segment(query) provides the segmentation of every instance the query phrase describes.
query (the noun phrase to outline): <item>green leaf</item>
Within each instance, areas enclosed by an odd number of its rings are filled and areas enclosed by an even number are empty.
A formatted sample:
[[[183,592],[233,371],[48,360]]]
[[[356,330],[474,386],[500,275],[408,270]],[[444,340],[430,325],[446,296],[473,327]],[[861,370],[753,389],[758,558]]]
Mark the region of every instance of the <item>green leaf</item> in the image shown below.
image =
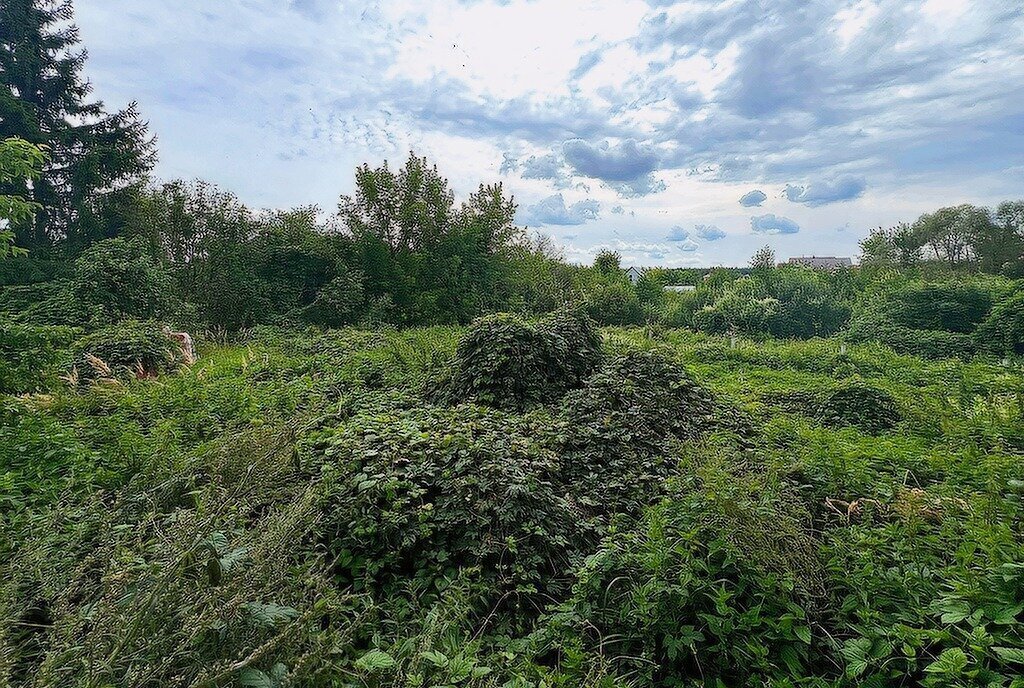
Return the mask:
[[[799,639],[803,641],[804,643],[809,645],[811,642],[811,631],[810,627],[806,626],[796,626],[793,630]]]
[[[270,628],[294,619],[298,617],[300,613],[296,609],[279,605],[272,603],[267,604],[256,602],[250,602],[243,605],[243,608],[258,625]]]
[[[960,648],[950,648],[943,651],[935,661],[925,668],[925,671],[929,673],[940,673],[949,676],[958,676],[962,674],[968,663],[968,659],[965,653]]]
[[[1019,648],[1003,647],[998,646],[992,648],[1000,658],[1006,661],[1020,664],[1024,664],[1024,649]]]
[[[395,666],[396,662],[388,653],[377,649],[373,649],[366,653],[357,660],[355,664],[360,670],[371,672],[389,669]]]
[[[268,675],[258,669],[247,667],[240,672],[240,685],[246,688],[274,688],[274,683]]]
[[[448,657],[444,654],[437,651],[429,650],[421,653],[421,657],[425,659],[436,667],[443,667],[449,662]]]

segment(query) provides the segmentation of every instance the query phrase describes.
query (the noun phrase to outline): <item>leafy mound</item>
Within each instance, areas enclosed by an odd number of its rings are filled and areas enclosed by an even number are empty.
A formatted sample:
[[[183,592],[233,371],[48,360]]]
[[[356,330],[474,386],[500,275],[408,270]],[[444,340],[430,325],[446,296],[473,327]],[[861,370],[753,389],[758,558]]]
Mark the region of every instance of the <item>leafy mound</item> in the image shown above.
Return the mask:
[[[499,314],[475,320],[460,340],[446,381],[439,396],[450,403],[470,401],[500,409],[519,410],[547,401],[573,387],[578,386],[600,360],[600,336],[591,320],[577,311],[564,310],[555,313],[537,327],[512,314]]]
[[[80,339],[73,347],[74,359],[74,369],[80,381],[137,377],[152,377],[177,370],[182,365],[183,355],[179,344],[162,331],[160,324],[152,322],[128,321],[102,328]]]
[[[656,353],[634,352],[610,359],[581,389],[570,393],[563,400],[559,415],[559,453],[563,457],[562,478],[577,494],[582,505],[601,515],[635,512],[660,492],[660,485],[675,466],[672,451],[673,442],[696,439],[717,427],[716,405],[710,394],[696,383],[681,366]]]
[[[539,439],[545,432],[528,417],[518,417],[478,406],[411,408],[401,403],[374,403],[334,430],[325,431],[313,443],[311,460],[320,463],[331,494],[325,545],[335,560],[337,576],[358,591],[378,592],[383,600],[410,592],[435,594],[445,579],[453,579],[464,569],[474,570],[485,582],[482,588],[491,604],[504,594],[526,596],[547,590],[567,564],[569,551],[575,543],[575,517],[557,484],[557,458]]]
[[[850,381],[827,393],[821,400],[817,412],[819,419],[826,424],[836,426],[855,426],[871,434],[876,434],[893,428],[902,419],[895,400],[891,394],[886,391],[859,381]]]
[[[710,481],[693,476],[681,481],[682,492],[650,508],[636,525],[610,538],[579,569],[573,597],[563,607],[566,611],[556,618],[559,644],[600,648],[607,638],[615,641],[612,666],[618,675],[635,677],[636,685],[706,685],[703,676],[716,676],[719,685],[767,685],[770,678],[785,686],[807,674],[813,661],[811,622],[806,611],[821,590],[817,544],[811,535],[807,515],[765,500],[766,485],[747,484],[737,475],[723,474]]]
[[[978,328],[975,333],[975,338],[981,348],[996,354],[1009,354],[1024,355],[1024,292],[1019,292],[997,304]]]

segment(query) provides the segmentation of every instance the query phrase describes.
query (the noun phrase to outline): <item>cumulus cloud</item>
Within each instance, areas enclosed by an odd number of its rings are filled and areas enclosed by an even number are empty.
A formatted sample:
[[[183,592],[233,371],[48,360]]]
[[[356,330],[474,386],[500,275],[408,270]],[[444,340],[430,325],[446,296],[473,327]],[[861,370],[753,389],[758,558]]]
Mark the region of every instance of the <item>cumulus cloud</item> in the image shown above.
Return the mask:
[[[800,203],[813,207],[855,199],[863,195],[867,185],[863,178],[850,176],[845,176],[827,180],[812,181],[805,186],[786,185],[785,190],[785,195],[791,202]]]
[[[526,209],[524,219],[526,223],[541,225],[559,225],[563,226],[580,225],[599,217],[600,205],[598,201],[591,199],[584,199],[567,206],[562,193],[557,193],[542,200]]]
[[[691,253],[696,251],[699,249],[699,245],[695,242],[688,239],[681,242],[677,243],[677,248],[681,251]]]
[[[759,216],[755,216],[751,218],[751,225],[752,229],[755,233],[776,235],[785,234],[794,234],[798,232],[800,228],[796,222],[784,217],[778,217],[772,213]]]
[[[683,12],[664,0],[641,3],[584,3],[575,22],[552,21],[565,13],[559,0],[442,1],[428,5],[407,0],[313,0],[151,3],[108,0],[78,4],[77,17],[90,58],[85,69],[99,96],[113,107],[135,100],[160,141],[159,177],[203,177],[231,188],[252,204],[282,207],[309,202],[331,207],[339,192],[351,192],[354,165],[400,159],[410,148],[435,160],[461,193],[499,172],[552,183],[550,192],[594,179],[626,198],[660,193],[659,206],[724,215],[735,202],[732,186],[716,188],[714,183],[784,186],[786,198],[812,209],[864,196],[866,178],[894,193],[914,186],[921,209],[945,204],[944,188],[956,187],[966,198],[989,199],[1020,176],[1024,145],[1024,12],[1018,3],[875,0],[866,3],[744,0],[687,3]],[[856,228],[879,222],[877,211],[855,202],[843,210]],[[588,221],[597,215],[597,207],[566,205],[561,219]],[[635,231],[663,237],[672,225],[668,215]],[[698,203],[685,193],[698,178],[711,192]],[[709,210],[703,199],[725,199]],[[527,159],[523,151],[551,151]]]
[[[767,195],[759,190],[753,190],[740,197],[739,201],[740,205],[746,207],[755,207],[759,206],[767,199]]]
[[[715,225],[705,225],[701,224],[695,226],[694,234],[698,237],[706,241],[713,242],[721,239],[725,237],[726,233]]]
[[[665,240],[672,242],[684,242],[690,239],[689,232],[680,226],[673,226]]]
[[[652,147],[639,145],[635,140],[629,139],[618,144],[611,144],[607,141],[596,144],[577,138],[565,141],[562,146],[566,160],[572,165],[579,174],[607,181],[627,182],[643,176],[656,169],[658,158]]]

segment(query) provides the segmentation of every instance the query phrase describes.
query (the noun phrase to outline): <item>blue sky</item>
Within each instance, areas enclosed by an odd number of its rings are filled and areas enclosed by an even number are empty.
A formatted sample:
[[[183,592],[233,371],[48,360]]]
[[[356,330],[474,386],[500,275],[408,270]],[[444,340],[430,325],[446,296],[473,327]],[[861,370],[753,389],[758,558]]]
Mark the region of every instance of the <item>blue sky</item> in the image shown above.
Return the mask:
[[[161,178],[203,178],[233,191],[252,206],[283,207],[313,204],[333,212],[339,195],[351,191],[356,164],[401,163],[411,149],[434,160],[462,197],[483,181],[502,181],[519,203],[519,222],[554,237],[569,260],[588,261],[601,247],[619,250],[628,265],[743,265],[759,246],[770,243],[781,257],[804,254],[856,255],[858,241],[873,227],[913,219],[928,209],[964,202],[992,205],[1004,198],[1024,198],[1024,10],[1017,1],[973,0],[736,0],[674,3],[664,0],[439,0],[434,2],[343,0],[180,0],[170,4],[129,0],[77,0],[77,21],[90,56],[86,71],[99,97],[115,108],[135,99],[159,141]]]

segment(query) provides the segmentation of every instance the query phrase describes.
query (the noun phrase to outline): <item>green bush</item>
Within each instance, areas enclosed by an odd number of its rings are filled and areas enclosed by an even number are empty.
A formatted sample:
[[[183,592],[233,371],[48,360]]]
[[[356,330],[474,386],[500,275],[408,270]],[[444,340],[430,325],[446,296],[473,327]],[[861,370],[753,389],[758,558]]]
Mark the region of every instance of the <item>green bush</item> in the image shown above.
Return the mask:
[[[972,332],[992,308],[993,296],[991,291],[979,285],[956,282],[938,283],[912,283],[896,291],[887,298],[882,306],[883,313],[896,323],[912,329],[968,333]]]
[[[572,598],[554,620],[556,635],[568,649],[582,643],[593,652],[602,651],[603,643],[615,643],[609,660],[618,676],[632,676],[636,685],[741,686],[787,685],[823,671],[816,649],[828,641],[813,629],[807,590],[817,589],[818,565],[807,521],[781,509],[763,496],[764,485],[746,493],[741,478],[726,476],[710,484],[691,478],[687,492],[650,508],[637,525],[611,538],[579,568]]]
[[[592,373],[602,359],[602,338],[595,324],[582,309],[567,307],[558,310],[546,317],[538,326],[539,332],[549,340],[551,353],[557,371],[555,375],[559,387],[566,389],[577,387]]]
[[[854,317],[844,335],[846,339],[852,342],[877,342],[885,345],[897,352],[933,359],[946,358],[966,358],[975,354],[978,349],[976,341],[971,335],[961,333],[938,330],[916,330],[879,317],[876,313],[869,313]]]
[[[977,329],[974,336],[979,348],[1000,355],[1011,353],[1018,355],[1024,354],[1024,292],[1019,292],[997,304]]]
[[[145,319],[159,317],[167,312],[171,302],[172,284],[169,274],[148,252],[146,245],[140,240],[109,239],[96,243],[75,260],[70,286],[85,318],[96,324],[104,324],[129,319]]]
[[[177,342],[164,333],[160,325],[151,321],[126,321],[116,325],[111,325],[100,329],[78,340],[73,347],[73,366],[80,381],[89,381],[106,378],[152,377],[177,370],[182,365],[183,353]]]
[[[600,336],[587,316],[571,310],[559,311],[535,326],[514,315],[500,314],[478,319],[471,324],[459,342],[446,379],[439,383],[437,396],[451,403],[472,401],[497,408],[521,410],[536,404],[555,401],[565,390],[578,386],[600,360]]]
[[[682,367],[655,353],[635,352],[611,359],[578,390],[571,392],[563,399],[559,413],[559,453],[563,458],[562,478],[579,497],[581,505],[600,518],[616,512],[634,513],[658,496],[664,479],[676,466],[671,454],[672,442],[696,439],[716,428],[716,405],[710,394],[696,383]]]
[[[312,303],[304,309],[303,316],[307,322],[326,327],[337,327],[359,321],[364,300],[363,275],[358,271],[347,271],[334,278],[322,287]]]
[[[10,323],[0,323],[0,394],[18,394],[41,390],[49,378],[55,376],[60,365],[60,360],[75,337],[75,330],[68,327],[22,325]]]
[[[482,612],[511,592],[523,607],[523,597],[551,592],[552,578],[567,567],[569,551],[581,544],[574,536],[576,519],[556,484],[557,457],[538,440],[545,435],[528,420],[470,404],[451,408],[417,408],[398,399],[396,403],[373,403],[336,428],[323,433],[312,442],[309,461],[322,466],[331,494],[324,544],[335,561],[340,583],[377,596],[382,604],[390,606],[412,589],[434,595],[445,578],[454,579],[460,570],[470,569],[487,582],[482,591],[488,601]]]
[[[824,395],[818,406],[817,415],[824,423],[835,426],[855,426],[866,432],[874,434],[891,429],[902,419],[895,400],[890,393],[859,381],[851,381],[837,387]]]
[[[603,325],[615,325],[619,326],[641,324],[644,320],[644,309],[633,287],[625,281],[614,281],[599,284],[587,295],[586,304],[586,311],[593,320]]]

